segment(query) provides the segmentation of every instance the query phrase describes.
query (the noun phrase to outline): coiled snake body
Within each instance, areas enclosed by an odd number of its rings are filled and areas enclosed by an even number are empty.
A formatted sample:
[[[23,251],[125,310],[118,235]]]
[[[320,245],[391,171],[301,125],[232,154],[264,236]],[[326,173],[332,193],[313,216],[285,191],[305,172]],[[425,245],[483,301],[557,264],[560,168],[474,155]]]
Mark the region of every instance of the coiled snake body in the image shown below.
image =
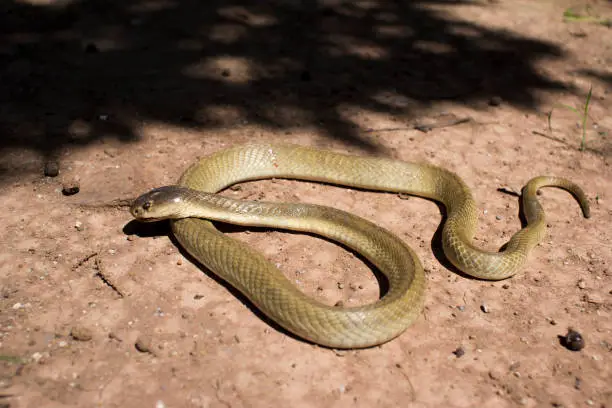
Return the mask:
[[[425,281],[421,264],[413,251],[392,233],[355,215],[327,207],[305,204],[269,203],[235,200],[214,193],[241,181],[269,178],[286,178],[317,181],[372,190],[406,193],[435,200],[444,204],[448,216],[442,232],[442,244],[445,255],[459,270],[478,278],[496,280],[512,276],[525,262],[529,252],[544,236],[546,226],[544,212],[535,195],[540,187],[553,186],[565,189],[576,197],[585,217],[589,217],[589,206],[585,194],[577,185],[563,178],[542,176],[531,179],[522,191],[523,209],[527,225],[513,236],[501,252],[489,252],[476,248],[472,243],[477,220],[477,209],[469,189],[457,175],[442,168],[426,164],[417,164],[382,158],[353,156],[293,145],[257,144],[239,146],[218,152],[201,160],[186,170],[176,186],[161,187],[141,196],[132,204],[131,213],[138,219],[148,221],[170,218],[173,232],[181,245],[201,263],[241,292],[268,317],[292,333],[316,343],[335,348],[358,348],[381,344],[399,335],[419,316],[423,304]],[[321,235],[350,247],[373,263],[388,278],[389,290],[380,300],[372,304],[350,308],[341,308],[324,305],[306,296],[260,254],[219,232],[207,219],[253,226],[261,226],[303,231]]]

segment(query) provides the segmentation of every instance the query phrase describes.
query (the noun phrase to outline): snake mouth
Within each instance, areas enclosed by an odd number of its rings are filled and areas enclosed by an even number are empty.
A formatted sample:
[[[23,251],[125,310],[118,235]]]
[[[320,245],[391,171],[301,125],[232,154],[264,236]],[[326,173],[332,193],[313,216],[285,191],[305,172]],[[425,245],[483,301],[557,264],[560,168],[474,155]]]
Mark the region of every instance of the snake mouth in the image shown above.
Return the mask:
[[[163,217],[148,217],[144,218],[137,218],[138,221],[148,223],[159,222],[167,220],[169,218]]]

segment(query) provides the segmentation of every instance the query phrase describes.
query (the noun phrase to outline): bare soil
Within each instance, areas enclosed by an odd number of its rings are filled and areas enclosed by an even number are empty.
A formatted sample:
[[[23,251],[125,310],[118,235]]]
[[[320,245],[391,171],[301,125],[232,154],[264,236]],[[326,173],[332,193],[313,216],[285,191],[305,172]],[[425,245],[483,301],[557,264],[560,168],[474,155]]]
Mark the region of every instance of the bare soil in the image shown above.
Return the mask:
[[[564,1],[297,1],[109,1],[4,1],[0,7],[0,177],[2,192],[0,271],[0,407],[434,407],[612,407],[612,29],[596,22],[563,22],[563,11],[575,4]],[[394,232],[416,250],[426,270],[428,287],[423,316],[398,339],[371,349],[340,352],[308,344],[270,325],[244,298],[185,255],[171,238],[167,223],[141,225],[132,220],[125,204],[150,188],[174,183],[187,166],[200,157],[233,145],[255,141],[289,142],[346,152],[437,164],[458,173],[471,187],[481,209],[476,244],[489,249],[499,249],[521,225],[517,192],[533,175],[563,175],[584,187],[592,206],[592,218],[584,219],[570,194],[549,188],[540,196],[550,223],[546,239],[534,251],[526,268],[508,281],[488,282],[467,278],[447,265],[436,233],[443,220],[441,210],[433,201],[287,180],[254,181],[223,193],[234,197],[331,205],[369,219]],[[259,249],[306,293],[328,304],[356,305],[377,300],[380,291],[373,272],[355,254],[324,240],[298,234],[221,226],[229,234]],[[580,151],[580,118],[568,109],[556,107],[548,130],[547,113],[559,103],[581,107],[592,85],[585,151]],[[560,340],[570,326],[582,334],[586,347],[570,352]],[[611,17],[612,3],[603,0],[583,2],[577,10]],[[79,193],[67,196],[61,191],[79,186]]]

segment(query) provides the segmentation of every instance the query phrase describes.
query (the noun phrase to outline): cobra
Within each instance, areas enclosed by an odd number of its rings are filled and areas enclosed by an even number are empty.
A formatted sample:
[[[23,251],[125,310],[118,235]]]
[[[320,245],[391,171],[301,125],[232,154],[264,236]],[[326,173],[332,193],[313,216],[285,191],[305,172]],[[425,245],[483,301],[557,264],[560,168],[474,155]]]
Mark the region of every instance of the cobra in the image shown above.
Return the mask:
[[[318,344],[335,348],[361,348],[382,344],[400,335],[421,313],[425,289],[425,278],[421,264],[414,252],[397,236],[369,221],[349,213],[328,207],[299,203],[272,203],[232,199],[216,193],[236,183],[267,178],[284,178],[314,181],[371,190],[405,193],[438,201],[445,206],[447,217],[442,230],[442,246],[447,259],[462,272],[480,279],[499,280],[512,276],[524,265],[530,252],[544,237],[546,229],[545,213],[537,198],[539,188],[550,186],[565,189],[576,198],[586,219],[590,216],[588,199],[580,187],[562,177],[536,176],[526,184],[521,194],[526,226],[513,235],[500,252],[481,250],[472,243],[477,222],[477,207],[469,188],[456,174],[437,166],[375,157],[362,157],[294,145],[276,144],[250,144],[226,149],[204,158],[187,169],[176,185],[155,189],[137,198],[129,209],[135,218],[143,221],[170,220],[173,233],[182,247],[203,265],[242,293],[269,318],[295,335]],[[259,253],[218,231],[210,221],[221,221],[240,225],[269,227],[314,233],[341,243],[364,256],[387,277],[389,289],[377,302],[357,307],[342,308],[325,305],[305,295]]]

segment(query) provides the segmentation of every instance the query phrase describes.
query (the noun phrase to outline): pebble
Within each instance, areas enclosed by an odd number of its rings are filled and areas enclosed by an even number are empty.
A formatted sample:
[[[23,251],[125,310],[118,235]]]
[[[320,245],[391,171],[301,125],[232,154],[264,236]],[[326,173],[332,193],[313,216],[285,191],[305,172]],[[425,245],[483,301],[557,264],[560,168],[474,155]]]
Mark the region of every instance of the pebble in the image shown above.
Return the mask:
[[[481,311],[485,313],[490,313],[490,311],[489,307],[485,304],[483,303],[480,307]]]
[[[151,352],[151,340],[147,337],[143,336],[139,336],[136,341],[135,343],[135,347],[138,351],[143,353],[147,353]]]
[[[31,357],[34,362],[38,362],[43,358],[43,354],[39,352],[34,352]]]
[[[77,231],[83,231],[84,229],[83,223],[80,221],[76,221],[74,226]]]
[[[76,194],[80,191],[80,183],[76,180],[71,180],[73,181],[63,183],[62,188],[62,193],[66,196],[70,196]]]
[[[44,175],[48,177],[55,177],[59,175],[59,164],[56,160],[52,160],[47,162],[46,161],[44,168]]]
[[[494,96],[490,98],[489,102],[488,102],[490,106],[499,106],[501,105],[503,101],[501,97],[499,96]]]
[[[498,215],[495,216],[496,220],[500,221],[498,220],[502,220],[502,216]]]
[[[118,340],[116,341],[122,342],[122,340],[117,334],[113,332],[109,332],[108,335],[109,339]]]
[[[572,329],[568,329],[568,331],[566,335],[563,339],[564,346],[568,349],[572,351],[580,351],[585,347],[585,343],[582,335],[578,332]]]
[[[338,282],[337,285],[338,289],[342,289],[344,288],[344,284],[342,282]]]
[[[580,289],[585,289],[586,287],[586,283],[583,279],[579,279],[577,283],[577,287]]]
[[[461,346],[460,346],[452,352],[457,358],[458,358],[462,357],[465,353],[465,349]]]
[[[88,329],[83,327],[76,326],[71,329],[70,335],[74,340],[81,341],[90,341],[93,337],[92,331]]]

